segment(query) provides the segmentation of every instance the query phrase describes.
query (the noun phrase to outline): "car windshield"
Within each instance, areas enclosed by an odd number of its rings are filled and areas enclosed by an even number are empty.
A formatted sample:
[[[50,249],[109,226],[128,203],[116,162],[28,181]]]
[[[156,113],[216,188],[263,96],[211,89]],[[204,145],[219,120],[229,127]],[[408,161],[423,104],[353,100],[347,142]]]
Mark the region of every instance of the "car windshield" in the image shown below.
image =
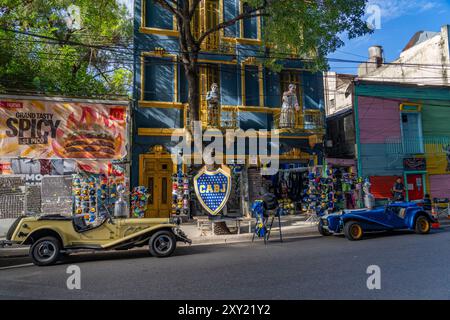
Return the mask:
[[[406,208],[398,206],[389,206],[387,210],[388,213],[392,213],[400,217],[400,218],[404,218],[406,212]]]

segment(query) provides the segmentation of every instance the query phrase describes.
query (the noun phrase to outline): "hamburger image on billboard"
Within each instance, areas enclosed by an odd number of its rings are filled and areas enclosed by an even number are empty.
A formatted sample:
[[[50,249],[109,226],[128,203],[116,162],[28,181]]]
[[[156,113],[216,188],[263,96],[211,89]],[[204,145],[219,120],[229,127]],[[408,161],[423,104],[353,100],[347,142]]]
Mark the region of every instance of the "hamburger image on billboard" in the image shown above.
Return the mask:
[[[112,112],[103,113],[89,106],[83,106],[81,114],[72,113],[67,120],[65,128],[57,130],[56,139],[53,140],[53,148],[56,154],[60,154],[63,158],[100,159],[115,159],[120,158],[123,145],[124,132],[120,132],[122,127],[117,118],[117,108],[116,111],[116,116],[112,116]],[[126,114],[123,109],[123,116]]]
[[[114,136],[110,133],[103,130],[103,128],[97,125],[81,125],[80,128],[72,132],[68,133],[63,141],[63,146],[64,152],[67,158],[109,158],[113,158],[116,153],[116,146]]]

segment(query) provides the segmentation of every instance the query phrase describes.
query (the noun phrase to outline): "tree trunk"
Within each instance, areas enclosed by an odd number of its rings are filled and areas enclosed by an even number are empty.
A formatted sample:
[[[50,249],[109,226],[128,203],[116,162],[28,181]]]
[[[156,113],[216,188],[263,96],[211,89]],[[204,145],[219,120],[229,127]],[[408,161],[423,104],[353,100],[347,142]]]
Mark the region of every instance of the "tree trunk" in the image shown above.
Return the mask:
[[[200,111],[199,81],[199,77],[197,65],[195,62],[191,62],[187,67],[185,64],[185,72],[188,83],[188,104],[189,116],[190,123],[187,124],[192,133],[194,126],[194,121],[200,121],[200,114],[199,109]]]
[[[177,18],[179,32],[180,32],[179,42],[182,53],[181,54],[181,60],[183,64],[186,77],[188,84],[188,100],[189,122],[187,125],[192,134],[194,131],[194,122],[200,120],[200,103],[199,88],[200,84],[199,82],[198,65],[197,61],[200,47],[196,42],[191,29],[191,17],[189,14],[189,6],[186,0],[182,9],[182,16]]]

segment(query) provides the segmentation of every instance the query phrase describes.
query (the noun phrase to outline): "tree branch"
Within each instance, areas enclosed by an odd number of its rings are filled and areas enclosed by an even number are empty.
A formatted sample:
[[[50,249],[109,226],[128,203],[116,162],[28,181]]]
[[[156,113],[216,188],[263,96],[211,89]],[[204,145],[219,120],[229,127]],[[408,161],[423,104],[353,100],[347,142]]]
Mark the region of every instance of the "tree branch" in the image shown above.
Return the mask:
[[[168,10],[173,14],[179,17],[183,17],[182,16],[181,12],[177,9],[179,7],[179,3],[177,1],[173,0],[154,0],[155,2],[159,4],[163,7]],[[177,8],[176,8],[170,4],[170,3],[174,4]]]
[[[193,0],[193,2],[192,6],[189,11],[189,18],[191,21],[191,19],[195,13],[196,10],[199,4],[202,0]]]
[[[194,38],[191,28],[191,21],[192,17],[189,16],[190,8],[189,1],[185,0],[181,9],[181,11],[183,18],[179,20],[180,38],[180,44],[182,45],[183,57],[183,61],[187,59],[190,61],[195,60],[195,56],[199,50],[199,45]],[[199,2],[201,0],[193,0]]]
[[[93,66],[98,72],[102,77],[108,84],[111,84],[111,82],[106,75],[105,71],[102,71],[97,65],[93,64]]]
[[[258,12],[260,13],[254,13],[263,9],[264,9],[264,6],[257,8],[245,13],[243,13],[229,20],[216,25],[216,26],[212,27],[204,32],[199,38],[197,42],[198,42],[199,45],[204,41],[206,37],[213,33],[225,28],[233,25],[237,22],[244,19],[258,17],[264,16],[268,16],[269,15],[264,13]]]
[[[93,78],[95,78],[99,76],[100,75],[102,75],[103,78],[104,76],[105,75],[109,73],[115,72],[117,70],[115,67],[114,69],[102,71],[100,71],[96,74],[93,75]],[[130,69],[125,67],[123,69],[129,70],[130,72]],[[100,69],[96,66],[93,66],[98,70]],[[108,79],[107,81],[109,81]]]

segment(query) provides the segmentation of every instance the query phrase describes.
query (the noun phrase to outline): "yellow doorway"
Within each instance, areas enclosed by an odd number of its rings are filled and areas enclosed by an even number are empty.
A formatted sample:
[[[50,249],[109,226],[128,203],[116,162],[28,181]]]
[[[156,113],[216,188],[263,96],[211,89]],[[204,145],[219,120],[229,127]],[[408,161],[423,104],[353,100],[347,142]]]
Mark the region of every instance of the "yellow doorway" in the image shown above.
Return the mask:
[[[147,210],[145,214],[145,218],[170,218],[172,207],[172,185],[173,163],[169,153],[165,152],[162,146],[154,146],[149,154],[140,155],[140,167],[139,184],[147,187],[149,195]]]

